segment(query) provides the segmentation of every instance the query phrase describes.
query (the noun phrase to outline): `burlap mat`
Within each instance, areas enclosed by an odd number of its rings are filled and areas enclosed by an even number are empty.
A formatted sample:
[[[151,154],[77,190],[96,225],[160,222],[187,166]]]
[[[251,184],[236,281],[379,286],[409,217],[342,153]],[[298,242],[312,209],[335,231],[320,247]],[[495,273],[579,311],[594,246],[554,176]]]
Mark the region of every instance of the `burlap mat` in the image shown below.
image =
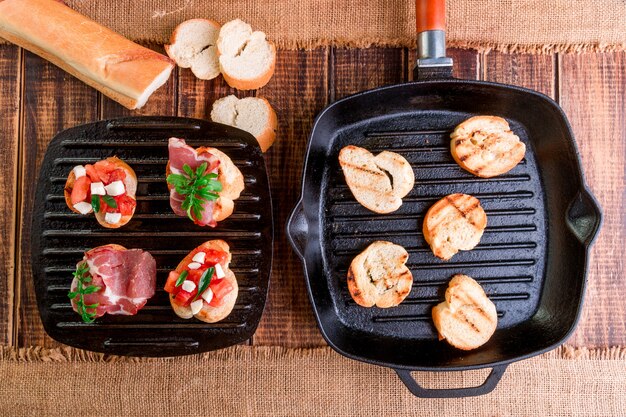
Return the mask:
[[[211,0],[65,0],[67,4],[81,12],[135,40],[162,43],[167,41],[172,30],[181,21],[196,17],[207,17],[222,23],[238,17],[265,31],[282,49],[309,48],[324,45],[366,47],[372,45],[413,47],[415,43],[415,0],[364,1],[360,0]],[[490,49],[512,52],[541,52],[626,49],[626,0],[448,0],[448,37],[450,46]]]
[[[436,416],[529,416],[616,416],[626,414],[626,348],[595,350],[562,348],[539,357],[511,365],[495,391],[486,396],[461,399],[417,399],[410,394],[391,370],[368,365],[345,359],[327,348],[292,350],[276,347],[237,346],[226,350],[183,358],[147,360],[104,356],[68,348],[51,350],[40,348],[20,349],[0,348],[0,416],[34,415],[87,416],[142,415],[289,416],[401,416],[405,415]],[[486,373],[482,370],[462,373],[415,373],[425,386],[447,387],[479,383]]]

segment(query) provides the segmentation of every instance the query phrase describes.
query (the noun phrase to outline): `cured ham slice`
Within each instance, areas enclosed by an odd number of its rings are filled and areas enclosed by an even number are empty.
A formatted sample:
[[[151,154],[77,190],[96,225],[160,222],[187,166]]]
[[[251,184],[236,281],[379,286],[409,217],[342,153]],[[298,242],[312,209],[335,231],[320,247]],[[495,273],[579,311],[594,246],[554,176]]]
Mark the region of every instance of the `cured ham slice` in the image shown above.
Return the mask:
[[[85,305],[98,303],[95,313],[98,318],[106,313],[112,314],[133,315],[137,313],[155,293],[156,283],[156,263],[150,253],[137,249],[126,249],[117,245],[105,245],[86,252],[84,258],[79,264],[86,262],[92,279],[89,284],[101,287],[98,292],[84,296]],[[78,283],[76,277],[71,284],[71,290],[76,291]],[[76,301],[72,299],[72,307],[77,311]]]

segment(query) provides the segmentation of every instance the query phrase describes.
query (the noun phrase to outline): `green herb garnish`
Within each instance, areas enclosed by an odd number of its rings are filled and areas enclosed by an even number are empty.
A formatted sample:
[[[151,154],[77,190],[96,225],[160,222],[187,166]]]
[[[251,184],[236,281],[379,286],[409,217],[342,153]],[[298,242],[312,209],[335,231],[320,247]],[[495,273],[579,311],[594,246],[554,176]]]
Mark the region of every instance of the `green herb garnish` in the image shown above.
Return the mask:
[[[207,201],[216,201],[219,197],[218,192],[222,191],[222,185],[217,179],[218,175],[216,173],[206,172],[207,167],[207,163],[203,162],[195,171],[187,164],[183,165],[184,174],[171,174],[167,176],[167,182],[174,187],[178,194],[185,196],[181,208],[187,212],[189,218],[193,221],[201,218],[204,210],[203,203]]]
[[[184,281],[188,274],[188,272],[189,271],[185,270],[179,275],[175,284],[175,287],[178,287],[183,284]]]
[[[77,270],[72,274],[77,281],[77,289],[68,293],[69,298],[76,301],[77,310],[85,323],[91,323],[95,320],[96,314],[95,308],[96,309],[100,303],[85,304],[84,300],[84,296],[90,294],[98,292],[101,288],[100,286],[90,285],[92,278],[88,273],[89,269],[87,262],[82,262],[77,266]]]
[[[100,199],[98,195],[92,195],[91,200],[91,204],[95,213],[98,213],[100,209]]]
[[[201,277],[199,281],[197,294],[195,296],[193,300],[194,301],[204,292],[209,285],[213,276],[215,269],[214,267],[209,267],[209,268],[205,270]]]
[[[116,208],[118,207],[117,203],[114,198],[108,195],[103,195],[102,198],[103,202],[107,204],[108,206],[112,208]]]

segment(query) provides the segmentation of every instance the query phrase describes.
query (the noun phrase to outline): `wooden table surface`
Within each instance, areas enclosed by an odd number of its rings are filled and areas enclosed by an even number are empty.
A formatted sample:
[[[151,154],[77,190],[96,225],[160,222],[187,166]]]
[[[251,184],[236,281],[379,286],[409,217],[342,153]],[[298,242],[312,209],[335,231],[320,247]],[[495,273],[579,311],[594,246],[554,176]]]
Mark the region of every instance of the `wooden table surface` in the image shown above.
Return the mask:
[[[19,346],[40,345],[50,347],[59,345],[43,332],[36,305],[30,266],[30,226],[35,184],[40,164],[50,139],[62,129],[101,119],[132,114],[175,115],[208,119],[213,100],[233,92],[221,78],[207,82],[198,80],[187,70],[176,70],[167,85],[158,90],[143,110],[128,111],[49,63],[12,45],[0,45],[0,153],[4,161],[0,167],[0,248],[0,344]],[[458,50],[451,50],[457,77],[510,83],[538,90],[556,99],[565,110],[573,127],[582,158],[587,181],[604,210],[604,226],[593,248],[583,315],[576,331],[568,343],[572,345],[593,347],[626,345],[625,205],[626,201],[626,52],[573,55],[511,55]],[[280,123],[277,141],[267,155],[275,212],[275,259],[268,301],[261,324],[250,343],[254,345],[279,345],[291,347],[308,347],[325,345],[316,325],[306,293],[301,265],[285,238],[284,223],[299,195],[301,171],[307,137],[315,115],[330,102],[361,90],[410,80],[414,51],[376,48],[357,50],[323,48],[310,51],[279,51],[276,74],[268,85],[255,93],[268,98],[277,111]]]

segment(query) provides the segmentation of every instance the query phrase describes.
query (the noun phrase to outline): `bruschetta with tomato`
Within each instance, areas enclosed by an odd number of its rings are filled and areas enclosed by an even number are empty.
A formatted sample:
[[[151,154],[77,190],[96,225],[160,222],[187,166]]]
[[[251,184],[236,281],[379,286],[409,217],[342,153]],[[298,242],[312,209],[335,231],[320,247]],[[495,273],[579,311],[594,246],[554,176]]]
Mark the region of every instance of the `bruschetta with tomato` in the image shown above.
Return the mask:
[[[195,318],[208,323],[214,323],[222,320],[230,314],[236,302],[238,294],[238,286],[236,277],[229,267],[231,256],[228,244],[222,240],[212,240],[204,243],[189,253],[178,265],[176,269],[170,272],[164,288],[169,294],[171,306],[178,316],[185,319]]]
[[[170,206],[176,215],[189,218],[197,225],[215,227],[219,221],[223,220],[230,216],[234,209],[234,202],[240,195],[244,188],[244,179],[242,174],[227,155],[215,148],[205,147],[194,148],[186,144],[183,139],[175,138],[170,138],[168,143],[169,159],[166,169],[166,175],[170,196]]]
[[[75,166],[69,174],[64,189],[65,202],[71,211],[85,215],[94,213],[99,224],[107,228],[118,228],[128,223],[134,214],[136,207],[137,178],[133,169],[123,161],[116,157],[111,157],[95,163]]]

